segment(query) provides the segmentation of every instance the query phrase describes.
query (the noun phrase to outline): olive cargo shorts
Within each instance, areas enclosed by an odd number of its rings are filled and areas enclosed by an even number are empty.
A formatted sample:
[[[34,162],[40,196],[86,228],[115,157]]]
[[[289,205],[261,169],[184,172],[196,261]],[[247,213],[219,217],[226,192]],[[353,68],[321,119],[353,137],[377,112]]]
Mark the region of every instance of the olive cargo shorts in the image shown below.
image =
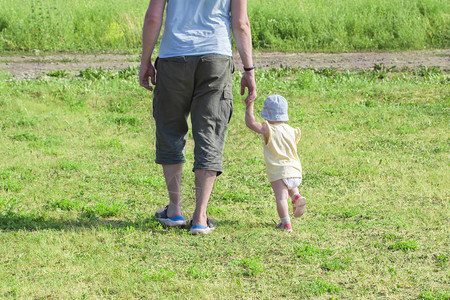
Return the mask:
[[[227,129],[233,111],[232,90],[232,74],[234,70],[233,62],[231,57],[214,54],[206,55],[172,57],[170,58],[158,58],[155,64],[157,74],[153,102],[153,114],[156,126],[156,157],[155,162],[159,164],[176,164],[185,162],[184,149],[186,142],[185,138],[188,131],[187,117],[191,114],[192,132],[195,144],[194,153],[194,169],[217,171],[218,175],[222,173],[223,168],[222,161],[223,151]]]

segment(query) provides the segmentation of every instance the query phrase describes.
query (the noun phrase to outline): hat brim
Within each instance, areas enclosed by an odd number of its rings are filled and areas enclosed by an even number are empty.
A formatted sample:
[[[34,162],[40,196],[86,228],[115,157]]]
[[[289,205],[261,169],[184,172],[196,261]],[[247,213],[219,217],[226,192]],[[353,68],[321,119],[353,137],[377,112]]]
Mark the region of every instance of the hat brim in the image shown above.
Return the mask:
[[[264,109],[261,113],[261,117],[269,121],[288,121],[289,119],[288,115],[286,114],[271,114],[269,113],[265,110]]]

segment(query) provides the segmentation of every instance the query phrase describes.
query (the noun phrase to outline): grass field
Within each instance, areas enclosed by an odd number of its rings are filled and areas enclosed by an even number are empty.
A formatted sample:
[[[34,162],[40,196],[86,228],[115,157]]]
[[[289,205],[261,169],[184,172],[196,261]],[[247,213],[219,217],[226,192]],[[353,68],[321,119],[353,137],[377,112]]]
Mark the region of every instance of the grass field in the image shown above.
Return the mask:
[[[423,68],[416,71],[398,70],[377,65],[372,69],[359,72],[338,71],[331,69],[276,69],[257,72],[259,95],[255,111],[261,111],[263,98],[272,93],[283,94],[289,101],[291,125],[300,127],[304,133],[298,147],[305,175],[300,191],[308,200],[307,213],[293,222],[294,233],[288,234],[274,229],[277,219],[274,198],[266,177],[259,137],[245,127],[243,99],[238,95],[238,73],[234,84],[235,106],[225,151],[225,172],[218,180],[208,209],[209,215],[217,221],[218,228],[209,236],[192,236],[184,229],[161,228],[152,215],[168,201],[161,169],[154,162],[154,124],[152,118],[151,94],[138,86],[135,68],[116,72],[88,69],[73,77],[66,71],[51,72],[47,79],[14,81],[5,74],[0,75],[0,260],[0,298],[44,298],[91,299],[96,298],[201,299],[220,298],[273,299],[330,298],[401,299],[450,299],[449,244],[449,76],[433,68]],[[189,218],[194,208],[192,141],[189,137],[183,187],[185,216]]]
[[[281,51],[329,51],[334,52],[372,50],[416,50],[450,47],[450,5],[448,0],[348,0],[330,1],[316,0],[312,1],[296,0],[249,0],[248,4],[251,23],[254,48]],[[23,0],[19,6],[16,0],[0,0],[0,52],[7,53],[13,51],[31,52],[36,50],[48,52],[62,51],[77,52],[120,52],[133,53],[140,50],[142,21],[149,0],[130,1],[46,0]]]

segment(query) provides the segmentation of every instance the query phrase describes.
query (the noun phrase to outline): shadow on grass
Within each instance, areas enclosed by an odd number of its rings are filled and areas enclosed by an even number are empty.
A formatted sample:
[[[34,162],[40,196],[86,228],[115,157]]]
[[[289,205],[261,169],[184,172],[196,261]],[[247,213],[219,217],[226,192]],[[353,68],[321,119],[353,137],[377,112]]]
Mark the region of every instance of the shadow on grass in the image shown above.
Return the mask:
[[[135,220],[108,219],[97,217],[80,217],[76,219],[65,220],[32,213],[23,213],[21,214],[9,211],[0,213],[0,231],[28,231],[51,230],[74,230],[91,229],[95,228],[99,229],[115,231],[150,231],[161,234],[173,234],[180,235],[185,234],[191,226],[187,225],[182,227],[172,228],[162,225],[154,216]],[[220,226],[236,226],[237,221],[229,220],[222,220],[215,223]]]
[[[73,230],[85,228],[101,228],[111,230],[121,230],[125,231],[130,230],[134,230],[151,231],[159,233],[165,233],[168,231],[153,217],[134,221],[130,220],[120,220],[104,219],[95,217],[89,218],[80,218],[72,220],[63,220],[31,213],[20,214],[13,212],[0,213],[0,230],[7,231],[16,231],[23,230],[27,231],[48,230]]]
[[[277,228],[275,227],[279,224],[274,220],[270,220],[272,221],[260,222],[259,225],[260,227],[267,228]]]

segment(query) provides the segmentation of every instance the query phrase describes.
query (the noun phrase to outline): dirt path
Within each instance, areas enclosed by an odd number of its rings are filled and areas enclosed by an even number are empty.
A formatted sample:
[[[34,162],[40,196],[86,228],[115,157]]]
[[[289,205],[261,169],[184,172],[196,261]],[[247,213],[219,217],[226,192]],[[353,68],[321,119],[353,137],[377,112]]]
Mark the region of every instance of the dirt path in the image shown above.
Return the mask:
[[[422,51],[392,52],[388,53],[382,52],[348,53],[331,54],[323,53],[274,53],[258,52],[254,54],[255,63],[258,67],[266,69],[272,67],[286,66],[291,67],[307,67],[320,68],[329,67],[341,70],[356,70],[372,68],[376,64],[383,64],[389,67],[394,66],[398,68],[406,67],[412,69],[416,69],[424,66],[437,67],[446,73],[450,72],[450,49],[444,50]],[[58,55],[40,56],[0,56],[0,69],[9,72],[17,79],[28,79],[41,77],[51,71],[63,70],[74,72],[88,68],[100,68],[116,70],[138,65],[139,55],[125,55],[103,54],[95,55],[73,54],[56,54]],[[234,55],[236,67],[242,69],[238,55]]]

